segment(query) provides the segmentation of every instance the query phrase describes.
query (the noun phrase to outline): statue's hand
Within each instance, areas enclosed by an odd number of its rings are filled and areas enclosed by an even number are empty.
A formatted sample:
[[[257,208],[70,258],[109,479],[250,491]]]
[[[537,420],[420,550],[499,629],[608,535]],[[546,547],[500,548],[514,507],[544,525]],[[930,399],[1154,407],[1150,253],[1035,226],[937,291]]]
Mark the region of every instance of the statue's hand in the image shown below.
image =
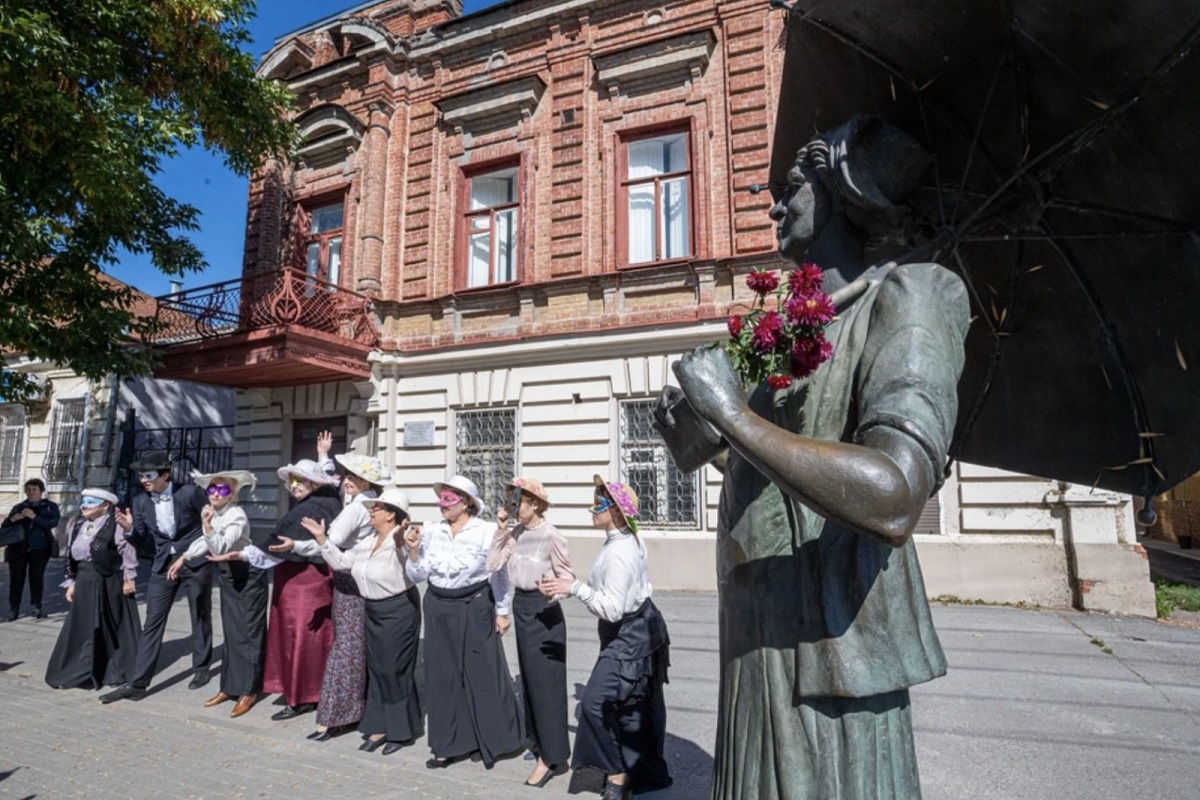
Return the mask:
[[[723,348],[700,347],[685,355],[673,367],[684,393],[691,405],[699,415],[715,424],[718,428],[736,412],[747,405],[745,392],[728,356]]]

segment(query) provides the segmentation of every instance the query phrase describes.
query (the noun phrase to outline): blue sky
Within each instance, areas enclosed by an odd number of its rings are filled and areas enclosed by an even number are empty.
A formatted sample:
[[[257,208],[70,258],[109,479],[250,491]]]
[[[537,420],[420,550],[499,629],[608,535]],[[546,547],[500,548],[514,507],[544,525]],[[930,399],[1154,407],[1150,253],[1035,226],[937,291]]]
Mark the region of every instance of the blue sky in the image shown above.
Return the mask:
[[[200,210],[200,230],[190,235],[205,256],[209,266],[204,272],[188,274],[183,280],[184,287],[191,288],[233,279],[241,273],[248,187],[246,178],[239,177],[226,168],[220,157],[195,148],[166,163],[156,182],[169,195]],[[352,0],[260,0],[257,17],[249,24],[254,40],[251,50],[259,58],[272,47],[276,38],[315,21],[361,4]],[[128,284],[151,295],[160,295],[170,292],[169,278],[153,267],[148,256],[124,253],[117,264],[109,266],[106,271]],[[493,4],[496,0],[464,0],[464,14]]]

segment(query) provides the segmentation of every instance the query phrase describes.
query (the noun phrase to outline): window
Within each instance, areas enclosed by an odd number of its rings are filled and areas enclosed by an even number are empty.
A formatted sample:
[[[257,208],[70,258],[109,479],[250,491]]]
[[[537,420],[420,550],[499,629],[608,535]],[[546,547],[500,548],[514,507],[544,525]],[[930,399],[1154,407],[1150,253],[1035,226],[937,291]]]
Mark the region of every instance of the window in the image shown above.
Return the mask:
[[[340,202],[311,209],[309,213],[309,234],[306,255],[306,271],[310,276],[335,285],[339,284],[343,225],[343,204]]]
[[[43,467],[43,473],[47,481],[56,482],[76,481],[80,476],[82,461],[82,451],[86,404],[85,398],[72,398],[56,401],[54,408],[50,431],[49,444]]]
[[[504,486],[516,475],[516,453],[517,443],[515,409],[499,409],[479,411],[460,411],[456,418],[456,472],[473,480],[479,489],[481,498],[494,511],[498,503],[503,501]]]
[[[623,184],[627,200],[626,233],[628,243],[627,264],[636,264],[682,258],[690,256],[690,214],[689,203],[690,159],[687,134],[682,132],[625,142],[626,172]]]
[[[517,228],[519,211],[517,166],[470,176],[465,217],[467,274],[466,285],[470,288],[517,281],[518,256],[517,251]]]
[[[0,484],[13,484],[21,482],[21,471],[24,452],[25,430],[25,416],[24,407],[20,405],[0,405]]]
[[[628,484],[639,497],[639,511],[643,525],[663,529],[699,529],[699,472],[689,476],[679,470],[670,456],[661,437],[652,425],[654,400],[637,400],[622,403],[620,407],[620,473],[622,481]]]

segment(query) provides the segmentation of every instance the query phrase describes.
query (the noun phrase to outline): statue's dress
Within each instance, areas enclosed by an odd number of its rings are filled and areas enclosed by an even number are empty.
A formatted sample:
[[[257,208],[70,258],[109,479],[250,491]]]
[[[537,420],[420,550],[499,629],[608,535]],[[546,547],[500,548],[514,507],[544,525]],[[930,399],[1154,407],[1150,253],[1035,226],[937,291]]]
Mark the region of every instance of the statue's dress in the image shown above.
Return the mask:
[[[892,548],[848,530],[788,497],[735,451],[729,453],[720,505],[717,563],[720,598],[721,695],[712,797],[726,800],[785,799],[836,800],[920,797],[919,779],[912,739],[908,687],[945,674],[945,659],[932,623],[914,545]],[[776,393],[761,387],[751,398],[752,408],[781,427],[807,437],[855,442],[874,426],[886,426],[911,437],[927,458],[931,486],[939,486],[957,413],[956,385],[962,368],[970,305],[960,278],[934,263],[897,267],[876,283],[826,329],[835,355],[810,377]]]

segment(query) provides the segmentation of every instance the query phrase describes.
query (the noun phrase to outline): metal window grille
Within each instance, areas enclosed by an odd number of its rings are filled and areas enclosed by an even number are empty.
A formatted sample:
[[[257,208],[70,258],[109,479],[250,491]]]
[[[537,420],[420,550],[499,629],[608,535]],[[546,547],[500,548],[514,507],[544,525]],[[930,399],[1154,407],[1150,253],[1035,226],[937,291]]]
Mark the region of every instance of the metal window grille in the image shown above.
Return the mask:
[[[86,402],[84,398],[73,398],[57,401],[54,407],[48,448],[43,467],[43,474],[49,482],[65,482],[77,480],[81,470],[83,437],[85,421]]]
[[[0,483],[7,484],[20,482],[25,436],[25,409],[19,405],[0,406]]]
[[[503,498],[504,487],[516,473],[517,432],[515,408],[477,411],[459,411],[456,417],[456,472],[469,478],[475,482],[485,503],[489,505],[489,518]]]
[[[689,476],[680,471],[669,454],[661,437],[652,425],[654,400],[638,400],[623,402],[620,407],[620,478],[630,486],[639,497],[639,509],[642,525],[663,529],[699,529],[699,472]]]

